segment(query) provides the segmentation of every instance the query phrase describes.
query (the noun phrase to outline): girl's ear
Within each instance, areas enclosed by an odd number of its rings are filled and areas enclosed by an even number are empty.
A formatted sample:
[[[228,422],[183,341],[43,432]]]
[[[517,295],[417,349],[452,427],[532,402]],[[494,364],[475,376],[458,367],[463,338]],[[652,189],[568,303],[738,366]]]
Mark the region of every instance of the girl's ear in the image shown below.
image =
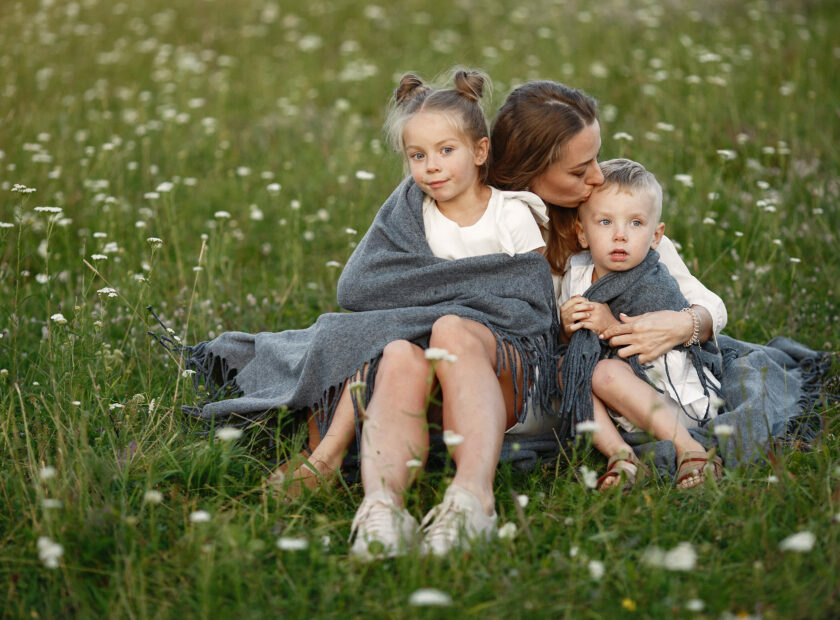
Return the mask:
[[[579,219],[575,219],[575,232],[577,236],[580,246],[585,249],[589,247],[582,225]]]
[[[484,164],[488,158],[490,145],[489,138],[483,137],[474,144],[474,162],[476,166],[480,166]]]
[[[654,236],[650,246],[651,249],[656,249],[660,242],[664,234],[665,228],[665,222],[660,222],[656,227],[654,232]]]

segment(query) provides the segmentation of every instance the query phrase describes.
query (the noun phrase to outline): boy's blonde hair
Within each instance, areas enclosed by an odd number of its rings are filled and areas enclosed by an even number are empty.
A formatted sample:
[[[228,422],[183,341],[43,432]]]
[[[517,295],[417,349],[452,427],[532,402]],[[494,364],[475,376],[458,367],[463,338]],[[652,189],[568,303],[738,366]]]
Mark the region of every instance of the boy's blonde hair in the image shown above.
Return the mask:
[[[646,194],[652,202],[654,208],[653,213],[656,224],[661,218],[663,198],[661,186],[654,175],[639,163],[628,159],[620,158],[600,162],[600,166],[604,179],[602,186],[595,191],[602,191],[616,186],[619,191],[624,190],[632,192],[640,191]]]

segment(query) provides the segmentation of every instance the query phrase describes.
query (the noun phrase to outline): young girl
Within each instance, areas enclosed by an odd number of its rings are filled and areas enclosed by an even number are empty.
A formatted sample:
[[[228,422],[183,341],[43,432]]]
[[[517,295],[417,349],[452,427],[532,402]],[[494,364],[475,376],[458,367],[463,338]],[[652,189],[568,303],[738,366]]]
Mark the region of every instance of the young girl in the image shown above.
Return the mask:
[[[459,71],[454,75],[454,89],[433,90],[411,73],[402,78],[387,125],[395,147],[403,153],[413,180],[424,191],[422,210],[426,241],[435,257],[452,260],[502,253],[511,256],[542,250],[544,243],[538,222],[548,221],[542,201],[529,192],[503,192],[485,185],[489,147],[486,122],[479,104],[487,79],[479,73]],[[410,480],[410,462],[419,458],[414,467],[425,460],[429,441],[425,411],[407,411],[367,417],[362,434],[362,477],[366,495],[351,526],[355,539],[350,553],[365,560],[378,555],[395,555],[409,548],[420,534],[416,521],[401,505],[400,495]],[[470,412],[470,422],[457,427],[458,435],[463,434],[464,446],[456,447],[454,455],[460,474],[448,488],[441,503],[427,514],[421,525],[425,530],[424,553],[444,554],[456,545],[467,545],[472,538],[488,538],[495,534],[496,512],[487,513],[482,501],[470,489],[470,468],[461,457],[466,454],[482,457],[484,470],[494,471],[498,453],[493,457],[493,445],[501,440],[501,431],[489,442],[476,439],[470,428],[487,424],[482,411]],[[443,420],[444,433],[454,430],[445,408]],[[436,364],[436,370],[459,361],[444,358]],[[377,552],[371,552],[373,542],[380,543]],[[444,403],[450,397],[444,386]]]
[[[548,220],[544,203],[531,192],[503,192],[485,185],[490,147],[486,120],[479,102],[489,78],[478,72],[457,71],[453,78],[455,88],[435,91],[413,74],[404,74],[396,91],[386,127],[387,134],[395,149],[403,154],[407,170],[425,195],[422,210],[426,239],[434,256],[450,260],[489,254],[503,253],[511,256],[531,251],[540,251],[545,245],[540,227]],[[295,497],[304,485],[310,488],[333,477],[354,434],[353,409],[348,397],[339,405],[330,428],[321,442],[298,465],[291,475],[287,474],[288,466],[281,466],[268,480],[276,487],[284,487],[287,494]]]
[[[645,430],[659,439],[672,441],[678,457],[676,485],[683,489],[703,484],[705,472],[719,478],[722,463],[689,434],[687,428],[696,427],[715,417],[720,386],[707,364],[714,365],[714,356],[698,347],[699,322],[666,268],[661,266],[655,249],[661,241],[665,225],[660,221],[663,191],[653,175],[640,164],[623,158],[600,163],[604,182],[578,210],[576,230],[580,245],[588,250],[570,257],[561,285],[560,308],[565,337],[572,342],[563,363],[564,410],[586,420],[591,414],[599,428],[593,434],[593,443],[609,460],[606,474],[597,482],[601,490],[618,485],[624,477],[625,486],[631,486],[646,470],[616,430],[613,420],[626,431]],[[618,312],[637,313],[654,310],[682,310],[691,315],[696,328],[688,342],[643,366],[634,360],[602,359],[604,352],[597,336],[616,323]],[[588,380],[596,364],[601,367],[601,379],[592,382],[590,397]]]
[[[433,91],[414,76],[406,76],[397,91],[388,126],[413,175],[393,190],[348,261],[338,281],[337,302],[349,312],[323,314],[309,329],[255,334],[228,332],[183,351],[196,380],[232,388],[238,397],[207,402],[194,413],[221,425],[230,417],[251,419],[284,408],[292,412],[314,411],[323,450],[324,460],[310,459],[316,470],[342,452],[355,434],[354,395],[363,424],[361,469],[365,498],[353,522],[353,554],[365,559],[399,553],[415,540],[418,524],[403,507],[403,496],[415,467],[424,464],[429,443],[426,415],[432,366],[425,348],[450,350],[433,366],[443,400],[442,426],[459,437],[449,442],[457,472],[441,503],[426,516],[425,550],[441,554],[463,540],[493,536],[496,520],[493,484],[505,429],[525,418],[526,402],[545,412],[556,389],[556,345],[559,329],[550,269],[538,251],[544,244],[536,219],[546,220],[543,203],[527,192],[501,193],[482,183],[489,148],[486,123],[478,103],[487,81],[480,73],[458,71],[454,88]],[[350,381],[364,380],[360,393]]]

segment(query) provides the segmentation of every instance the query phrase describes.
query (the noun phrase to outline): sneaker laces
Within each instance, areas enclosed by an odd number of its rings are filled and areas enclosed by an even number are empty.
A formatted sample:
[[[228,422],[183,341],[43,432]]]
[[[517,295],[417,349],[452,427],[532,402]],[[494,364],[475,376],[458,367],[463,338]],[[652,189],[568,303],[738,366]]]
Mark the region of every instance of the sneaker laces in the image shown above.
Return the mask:
[[[452,497],[444,499],[442,503],[436,506],[429,511],[421,522],[420,527],[425,533],[427,543],[432,544],[437,540],[441,539],[447,541],[456,538],[460,530],[461,524],[465,524],[466,519],[463,511],[459,509]]]
[[[364,533],[370,531],[376,532],[393,528],[393,523],[395,508],[395,504],[386,502],[381,499],[370,499],[366,498],[358,510],[351,524],[351,530],[348,542],[352,541],[360,529]]]

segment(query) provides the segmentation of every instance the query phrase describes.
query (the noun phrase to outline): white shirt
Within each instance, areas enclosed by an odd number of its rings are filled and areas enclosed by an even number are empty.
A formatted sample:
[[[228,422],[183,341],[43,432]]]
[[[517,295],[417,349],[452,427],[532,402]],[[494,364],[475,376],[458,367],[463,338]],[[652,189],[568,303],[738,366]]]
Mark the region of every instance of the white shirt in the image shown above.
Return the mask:
[[[491,196],[485,211],[477,222],[469,226],[460,226],[440,212],[434,200],[427,196],[423,202],[423,217],[427,241],[434,255],[438,257],[451,260],[489,254],[504,253],[510,256],[535,250],[545,245],[540,227],[548,218],[545,205],[536,195],[529,192],[502,191],[491,187]]]

